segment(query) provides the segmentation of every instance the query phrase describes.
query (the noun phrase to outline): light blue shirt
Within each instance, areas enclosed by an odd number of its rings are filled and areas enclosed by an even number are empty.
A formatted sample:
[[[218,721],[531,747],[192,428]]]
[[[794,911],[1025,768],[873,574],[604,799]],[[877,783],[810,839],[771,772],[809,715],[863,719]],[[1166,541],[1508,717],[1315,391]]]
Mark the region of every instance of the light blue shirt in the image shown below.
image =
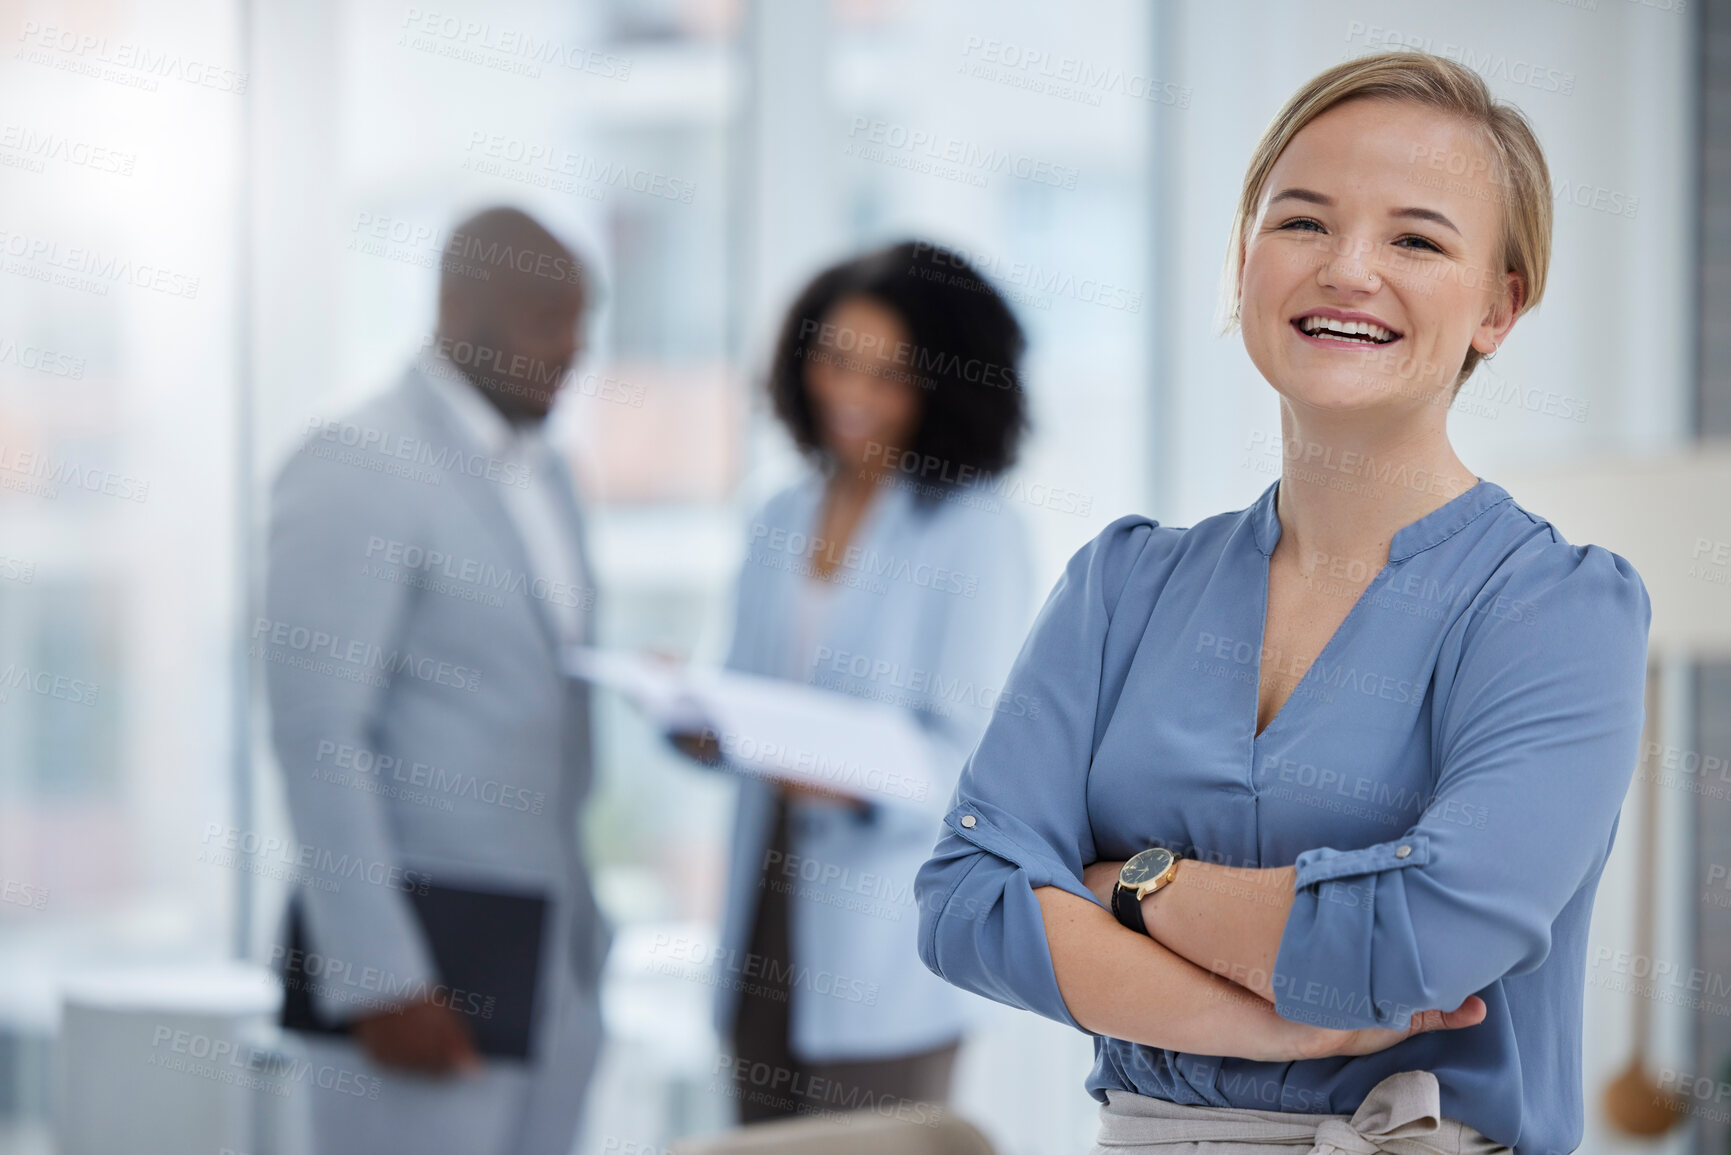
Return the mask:
[[[1078,552],[1043,608],[1009,678],[1008,691],[1038,703],[1036,714],[994,718],[962,775],[937,848],[917,876],[924,963],[954,984],[1076,1027],[1056,984],[1034,888],[1053,885],[1090,900],[1081,869],[1156,845],[1239,867],[1297,866],[1295,896],[1272,977],[1280,1016],[1332,1028],[1405,1027],[1414,1010],[1455,1007],[1475,992],[1487,1002],[1487,1020],[1469,1029],[1421,1034],[1373,1055],[1275,1063],[1177,1053],[1096,1035],[1090,1094],[1114,1087],[1179,1103],[1349,1115],[1382,1077],[1413,1068],[1437,1074],[1443,1113],[1526,1155],[1571,1152],[1582,1137],[1582,1010],[1589,915],[1638,753],[1650,603],[1640,578],[1623,558],[1596,546],[1574,546],[1494,484],[1484,481],[1393,535],[1388,560],[1263,734],[1255,735],[1260,661],[1296,661],[1261,648],[1270,556],[1281,533],[1272,484],[1253,506],[1181,530],[1123,517]]]
[[[1029,708],[1001,690],[1033,613],[1028,542],[1018,513],[983,488],[963,488],[924,506],[894,478],[876,493],[820,598],[813,598],[811,571],[820,519],[824,481],[814,474],[772,498],[751,522],[739,584],[728,668],[790,679],[910,711],[929,743],[930,788],[923,808],[897,800],[871,803],[864,815],[844,805],[799,801],[789,807],[791,850],[778,861],[767,853],[775,794],[767,782],[740,781],[717,979],[717,1027],[726,1039],[737,1010],[739,984],[761,980],[765,962],[747,955],[761,886],[778,884],[788,896],[791,943],[791,1043],[796,1056],[811,1063],[895,1057],[942,1046],[962,1036],[969,1022],[971,997],[931,975],[917,957],[913,881],[938,832],[961,767],[991,718]]]

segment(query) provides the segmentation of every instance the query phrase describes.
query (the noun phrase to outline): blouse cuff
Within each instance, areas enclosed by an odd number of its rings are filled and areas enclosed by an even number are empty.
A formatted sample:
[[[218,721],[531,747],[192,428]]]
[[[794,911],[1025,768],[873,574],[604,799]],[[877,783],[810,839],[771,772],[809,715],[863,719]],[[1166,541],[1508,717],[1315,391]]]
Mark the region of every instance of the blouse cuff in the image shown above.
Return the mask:
[[[1303,852],[1297,857],[1295,889],[1300,890],[1340,878],[1379,873],[1386,870],[1428,864],[1430,856],[1428,836],[1416,833],[1396,841],[1348,851],[1320,848]]]
[[[1430,863],[1428,836],[1413,833],[1394,841],[1348,851],[1320,847],[1297,856],[1294,902],[1281,940],[1272,981],[1276,1013],[1288,1020],[1336,1030],[1372,1027],[1406,1029],[1411,1015],[1421,1008],[1374,996],[1373,960],[1388,953],[1377,949],[1376,935],[1397,933],[1404,920],[1390,918],[1379,931],[1376,915],[1378,898],[1399,903],[1401,895],[1397,884],[1378,894],[1381,874]]]
[[[1098,899],[1082,884],[1080,878],[1065,866],[1043,839],[1012,814],[988,803],[963,801],[954,806],[945,817],[944,822],[956,834],[980,848],[1018,867],[1024,872],[1030,890],[1051,884],[1100,906]]]
[[[1046,843],[1017,819],[988,804],[966,803],[955,806],[945,817],[946,835],[933,859],[922,869],[922,880],[930,889],[922,896],[921,954],[929,969],[950,982],[988,998],[1033,1012],[1091,1035],[1069,1012],[1057,984],[1035,888],[1052,884],[1098,904]],[[974,849],[974,854],[962,852],[956,842]]]

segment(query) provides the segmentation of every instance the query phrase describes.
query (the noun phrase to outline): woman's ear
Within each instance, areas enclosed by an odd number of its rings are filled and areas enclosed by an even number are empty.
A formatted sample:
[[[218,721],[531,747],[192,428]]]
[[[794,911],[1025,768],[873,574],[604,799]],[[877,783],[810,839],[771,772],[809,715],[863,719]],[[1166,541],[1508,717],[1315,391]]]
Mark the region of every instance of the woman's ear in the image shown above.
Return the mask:
[[[1473,343],[1475,347],[1486,346],[1479,351],[1487,354],[1495,351],[1502,343],[1518,318],[1526,298],[1525,279],[1518,273],[1511,271],[1503,275],[1499,289],[1479,327]]]

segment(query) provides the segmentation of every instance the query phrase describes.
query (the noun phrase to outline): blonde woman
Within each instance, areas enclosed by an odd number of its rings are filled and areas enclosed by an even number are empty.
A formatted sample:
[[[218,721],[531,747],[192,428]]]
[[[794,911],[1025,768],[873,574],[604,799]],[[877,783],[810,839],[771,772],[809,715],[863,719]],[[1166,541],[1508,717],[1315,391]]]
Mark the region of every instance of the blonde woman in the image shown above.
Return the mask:
[[[1638,749],[1649,603],[1641,579],[1620,556],[1573,544],[1455,456],[1445,427],[1448,400],[1543,295],[1551,232],[1551,182],[1529,125],[1467,69],[1430,55],[1396,52],[1342,63],[1305,84],[1267,128],[1247,172],[1228,255],[1226,304],[1252,360],[1280,398],[1284,473],[1252,506],[1179,529],[1123,517],[1075,555],[1032,629],[1005,690],[1042,703],[1037,717],[994,717],[960,779],[940,842],[918,876],[921,958],[948,981],[1094,1034],[1096,1061],[1086,1087],[1102,1104],[1099,1151],[1245,1153],[1277,1150],[1568,1153],[1582,1137],[1581,1020],[1588,918]]]

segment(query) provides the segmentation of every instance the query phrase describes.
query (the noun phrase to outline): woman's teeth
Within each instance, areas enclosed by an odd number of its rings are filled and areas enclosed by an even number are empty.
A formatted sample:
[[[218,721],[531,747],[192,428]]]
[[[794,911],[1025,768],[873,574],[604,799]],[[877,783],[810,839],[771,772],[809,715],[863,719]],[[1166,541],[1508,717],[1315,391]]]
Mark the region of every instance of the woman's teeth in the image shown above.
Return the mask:
[[[1364,341],[1365,343],[1382,344],[1394,340],[1396,335],[1386,328],[1372,323],[1359,321],[1344,321],[1318,316],[1307,316],[1299,319],[1298,325],[1303,332],[1313,335],[1324,334],[1330,337]]]

